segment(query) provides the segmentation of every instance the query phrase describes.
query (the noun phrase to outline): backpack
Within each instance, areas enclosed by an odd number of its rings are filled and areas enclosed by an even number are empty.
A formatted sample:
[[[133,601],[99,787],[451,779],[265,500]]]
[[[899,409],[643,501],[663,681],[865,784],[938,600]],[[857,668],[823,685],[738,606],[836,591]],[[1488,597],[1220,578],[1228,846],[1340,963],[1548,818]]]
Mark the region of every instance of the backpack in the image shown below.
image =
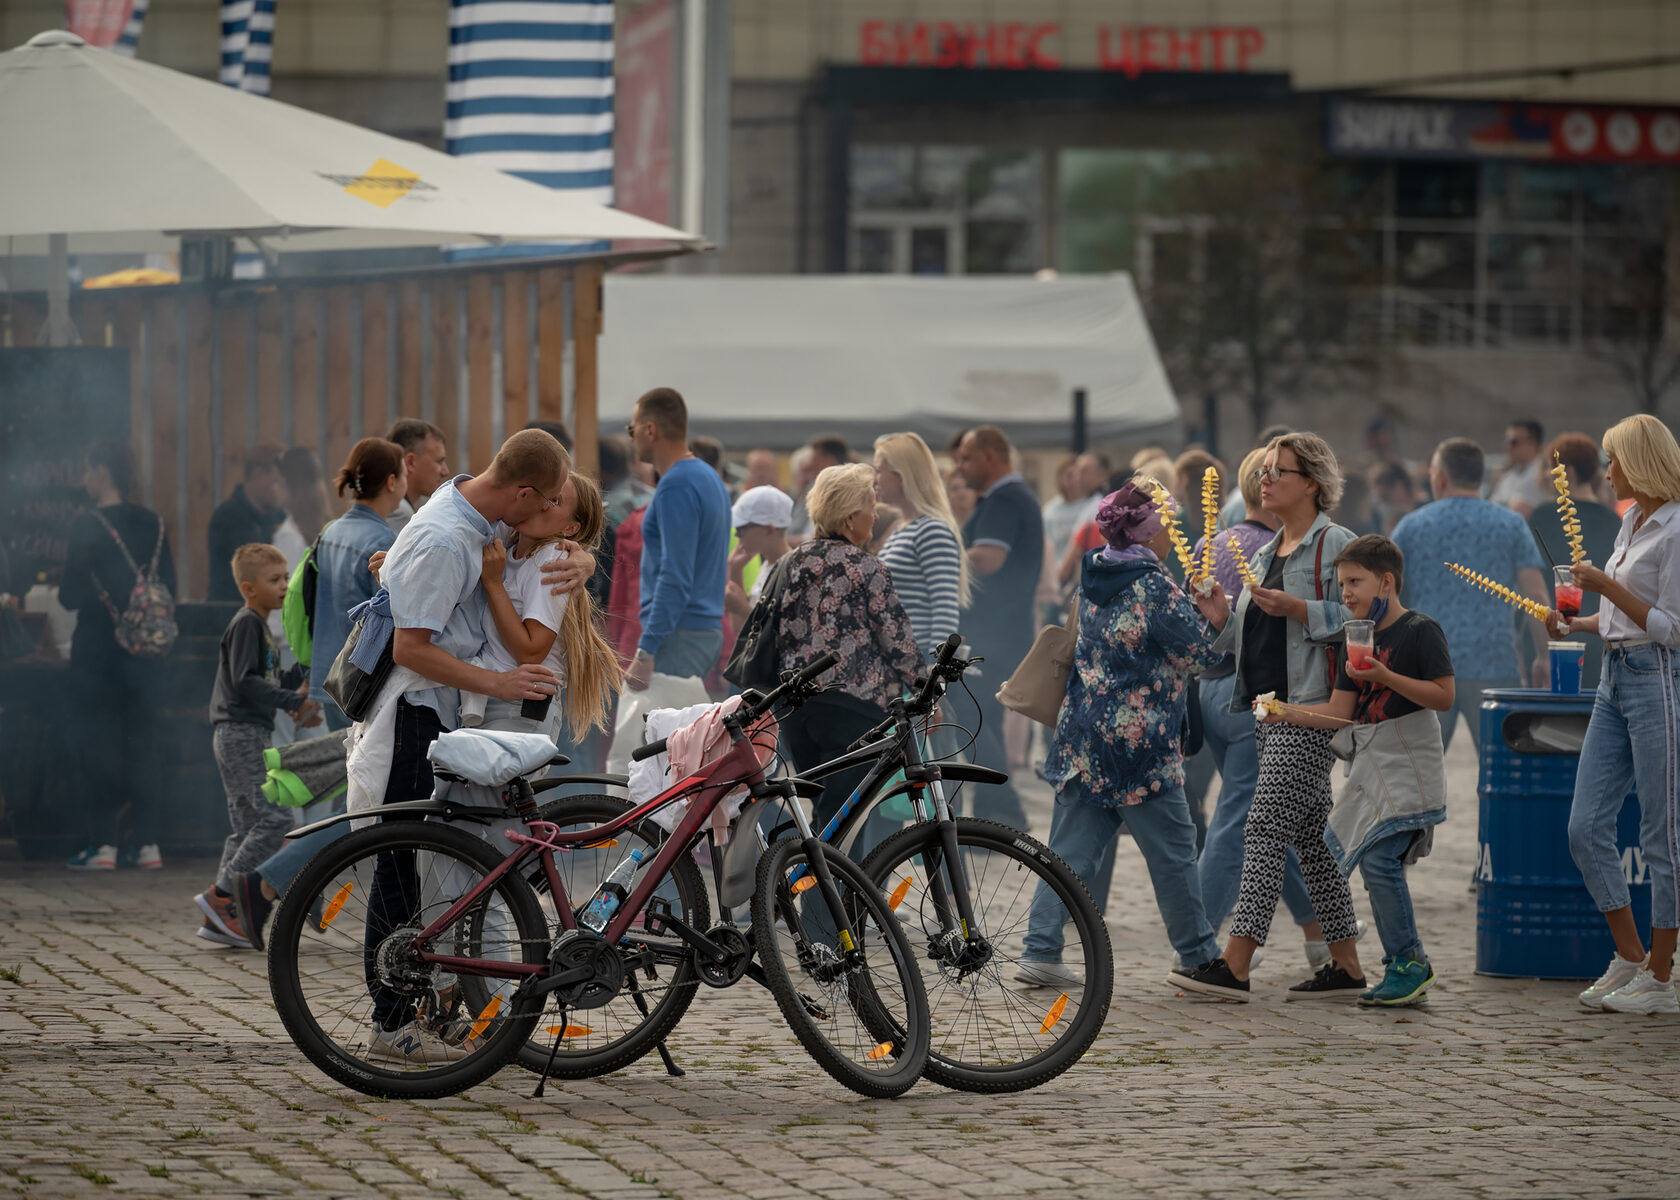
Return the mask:
[[[119,648],[129,655],[145,658],[165,656],[174,647],[179,631],[175,619],[175,603],[171,591],[158,577],[158,568],[165,537],[164,523],[159,518],[157,541],[148,567],[143,570],[137,565],[118,532],[98,509],[91,512],[115,541],[134,577],[126,608],[120,613],[96,577],[94,583],[100,597],[114,624],[114,636]]]
[[[318,535],[315,541],[305,553],[290,578],[281,611],[282,629],[294,656],[299,663],[307,667],[312,665],[312,637],[319,572],[316,557],[322,535]]]

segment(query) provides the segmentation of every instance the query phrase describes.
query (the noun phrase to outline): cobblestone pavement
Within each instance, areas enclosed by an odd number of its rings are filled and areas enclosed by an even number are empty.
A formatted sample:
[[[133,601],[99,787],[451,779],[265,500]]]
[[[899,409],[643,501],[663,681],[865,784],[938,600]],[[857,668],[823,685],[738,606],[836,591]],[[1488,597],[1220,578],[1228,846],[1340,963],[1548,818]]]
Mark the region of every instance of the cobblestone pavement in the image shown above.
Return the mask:
[[[1420,928],[1442,978],[1427,1008],[1401,1013],[1281,1002],[1283,989],[1306,973],[1291,930],[1256,975],[1257,1000],[1246,1007],[1181,997],[1161,982],[1169,954],[1138,852],[1124,843],[1109,913],[1119,972],[1107,1029],[1083,1063],[1042,1090],[997,1098],[949,1092],[925,1081],[899,1102],[869,1102],[844,1091],[808,1061],[757,989],[703,992],[671,1043],[688,1076],[668,1079],[653,1057],[604,1080],[551,1087],[545,1100],[531,1100],[532,1077],[514,1068],[460,1097],[426,1102],[376,1101],[345,1090],[314,1070],[288,1042],[270,1003],[262,956],[215,949],[190,936],[200,920],[189,897],[207,879],[210,863],[172,863],[161,873],[70,874],[56,865],[0,861],[0,1189],[27,1196],[182,1195],[702,1197],[828,1197],[1209,1195],[1676,1196],[1680,1183],[1647,1167],[1680,1113],[1680,1020],[1587,1014],[1572,1001],[1578,985],[1484,978],[1473,975],[1474,900],[1466,888],[1475,856],[1474,761],[1464,737],[1450,755],[1451,818],[1414,878]],[[1049,794],[1029,794],[1040,835],[1047,829]]]

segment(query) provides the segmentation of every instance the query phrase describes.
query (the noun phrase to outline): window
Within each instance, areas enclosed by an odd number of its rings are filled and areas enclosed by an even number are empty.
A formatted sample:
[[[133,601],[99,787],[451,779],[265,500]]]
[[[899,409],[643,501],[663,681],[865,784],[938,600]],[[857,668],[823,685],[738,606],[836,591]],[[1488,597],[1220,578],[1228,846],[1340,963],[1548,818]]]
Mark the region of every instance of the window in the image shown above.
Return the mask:
[[[1472,163],[1407,161],[1396,164],[1394,214],[1397,218],[1439,220],[1474,219],[1477,209],[1479,167]]]
[[[1028,273],[1043,265],[1042,154],[1036,150],[941,146],[858,146],[852,147],[850,189],[851,267],[853,271],[934,274]]]

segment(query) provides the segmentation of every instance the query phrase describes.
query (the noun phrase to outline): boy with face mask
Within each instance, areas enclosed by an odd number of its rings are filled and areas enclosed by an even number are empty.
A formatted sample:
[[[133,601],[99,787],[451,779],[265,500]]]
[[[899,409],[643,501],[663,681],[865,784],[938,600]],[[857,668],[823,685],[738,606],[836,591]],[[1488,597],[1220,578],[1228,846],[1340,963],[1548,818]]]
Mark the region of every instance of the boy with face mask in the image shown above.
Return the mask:
[[[1357,997],[1362,1005],[1397,1006],[1416,1004],[1436,978],[1420,945],[1404,867],[1429,852],[1433,826],[1444,819],[1444,771],[1438,713],[1451,711],[1455,695],[1453,669],[1445,635],[1435,620],[1403,607],[1398,598],[1405,568],[1401,550],[1385,536],[1364,535],[1347,544],[1334,562],[1351,619],[1369,621],[1374,628],[1371,651],[1356,656],[1366,665],[1350,662],[1346,646],[1337,647],[1338,672],[1331,699],[1323,704],[1287,708],[1264,719],[1345,731],[1331,748],[1353,764],[1326,831],[1326,841],[1345,872],[1359,865],[1385,954],[1385,979]],[[1382,804],[1365,803],[1381,794]]]

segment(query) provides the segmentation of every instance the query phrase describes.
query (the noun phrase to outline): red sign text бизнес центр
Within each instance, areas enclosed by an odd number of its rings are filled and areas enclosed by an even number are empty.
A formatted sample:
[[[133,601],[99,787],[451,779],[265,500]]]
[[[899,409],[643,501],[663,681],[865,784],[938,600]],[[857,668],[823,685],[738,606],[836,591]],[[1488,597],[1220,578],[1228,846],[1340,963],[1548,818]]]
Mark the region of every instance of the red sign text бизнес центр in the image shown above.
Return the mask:
[[[1057,23],[1012,23],[902,22],[872,20],[859,24],[859,60],[862,65],[1056,70],[1064,67],[1062,26]],[[1130,77],[1152,72],[1244,72],[1265,46],[1265,35],[1259,28],[1224,26],[1172,27],[1148,25],[1104,26],[1095,29],[1095,64],[1099,69],[1123,72]]]

